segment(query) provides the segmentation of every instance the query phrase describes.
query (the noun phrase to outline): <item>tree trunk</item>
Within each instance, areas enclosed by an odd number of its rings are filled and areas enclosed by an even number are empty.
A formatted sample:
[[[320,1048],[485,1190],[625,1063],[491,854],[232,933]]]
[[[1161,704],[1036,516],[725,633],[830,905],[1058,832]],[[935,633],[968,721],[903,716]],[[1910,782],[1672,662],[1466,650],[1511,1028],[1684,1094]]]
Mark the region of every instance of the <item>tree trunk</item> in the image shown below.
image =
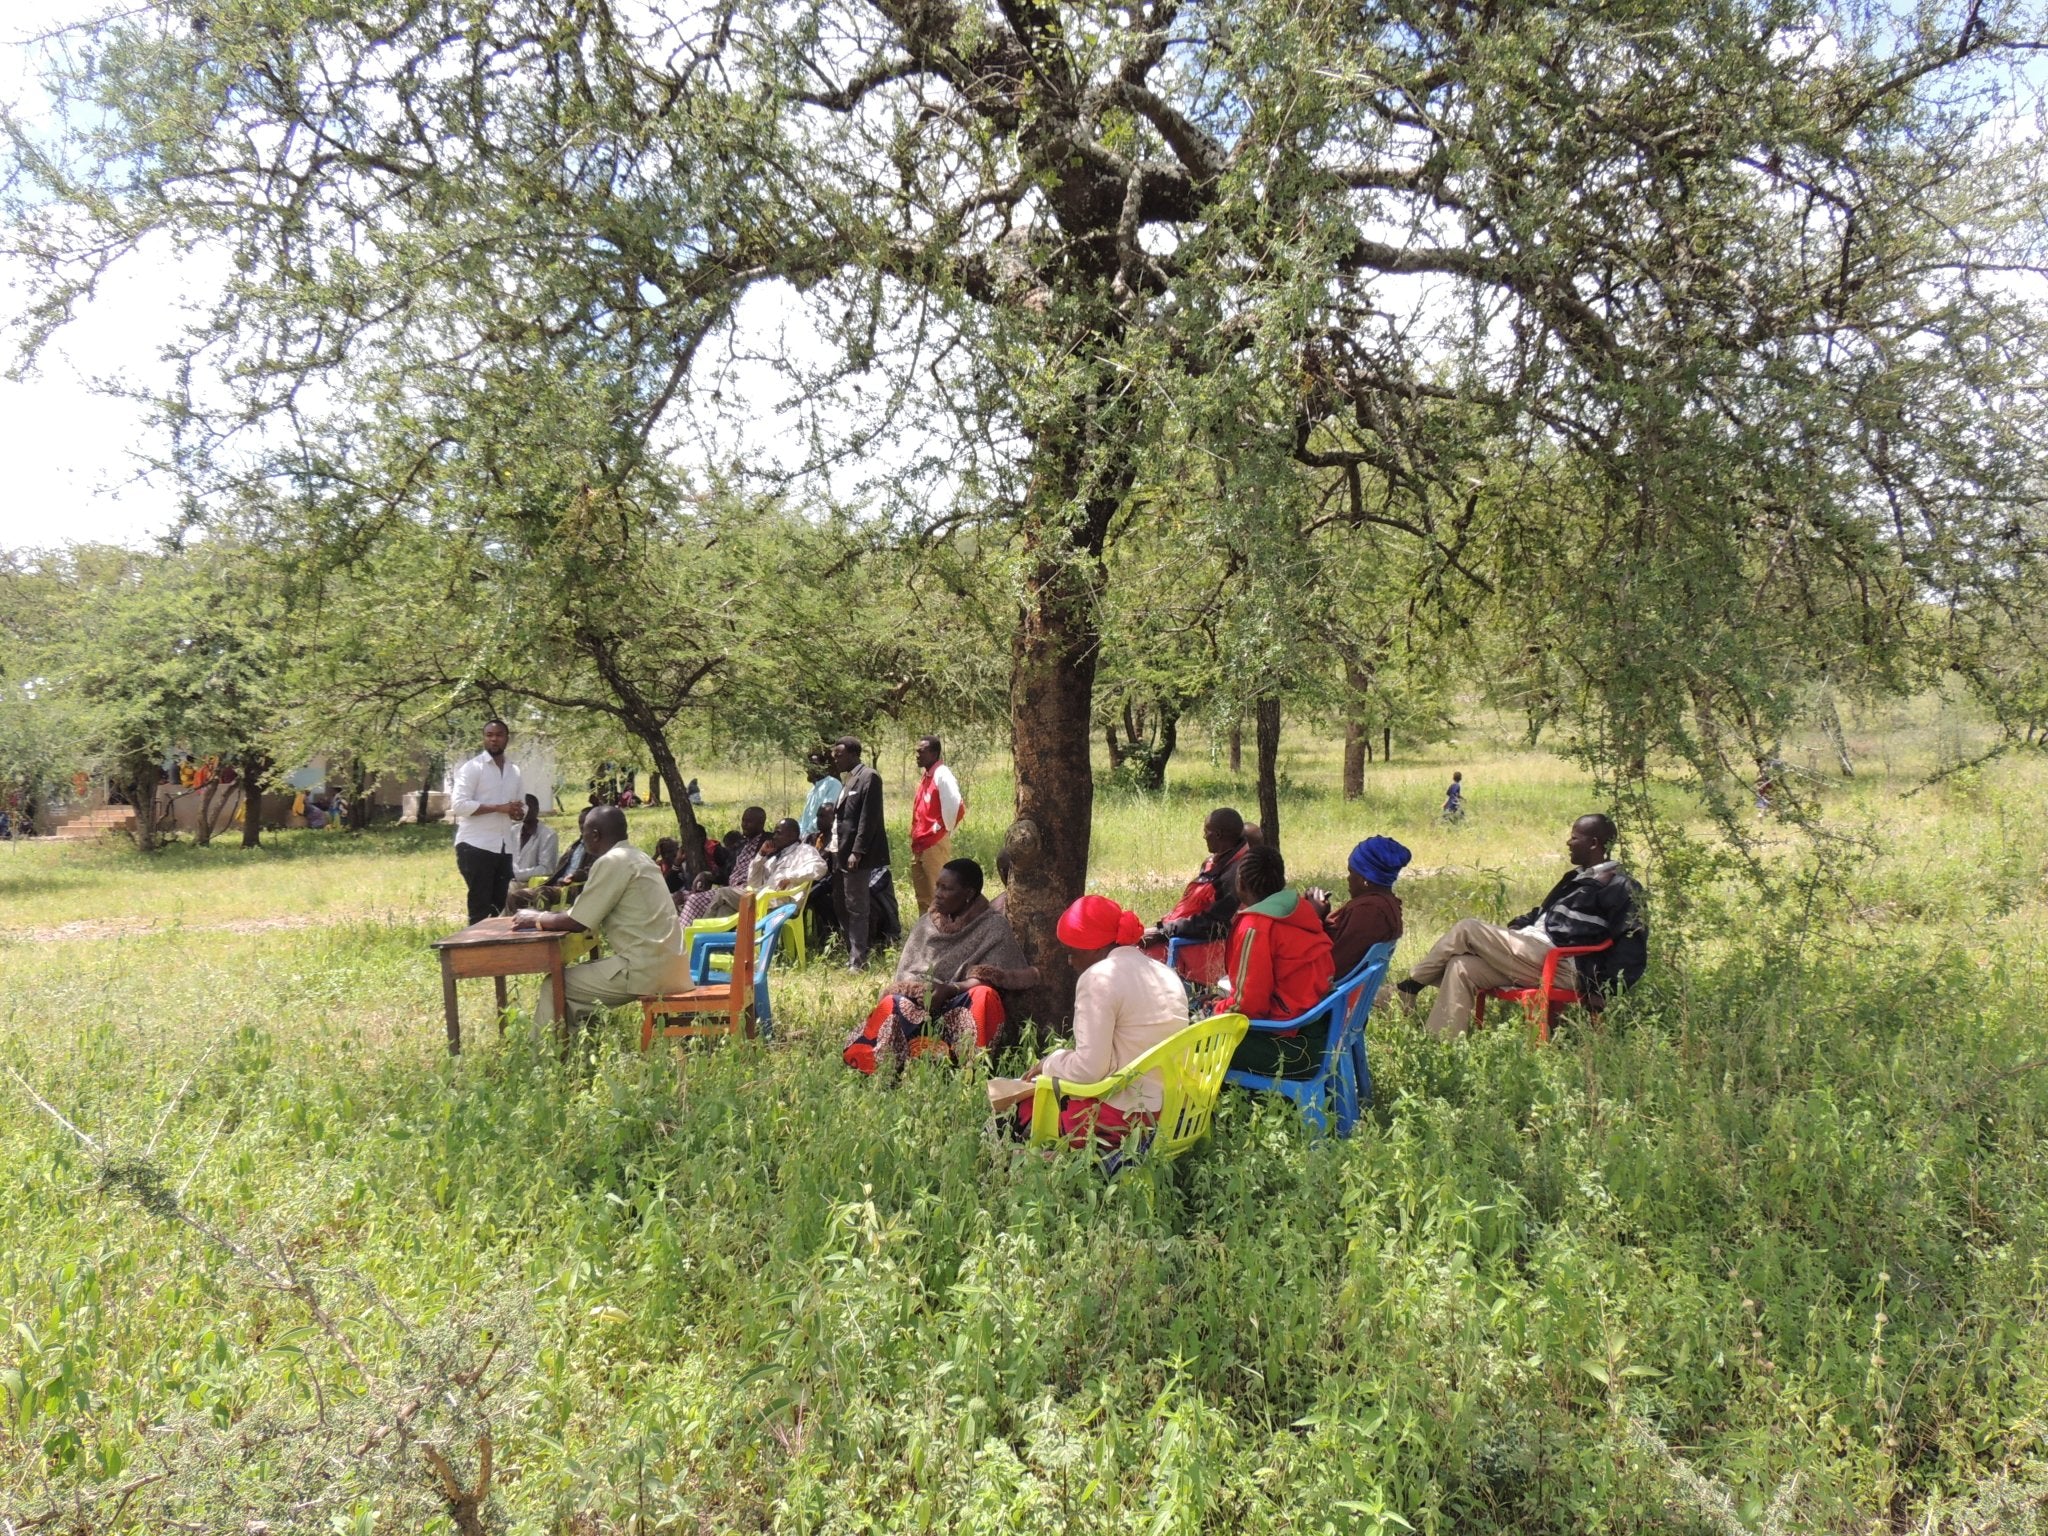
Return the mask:
[[[1158,706],[1156,732],[1149,744],[1137,754],[1138,762],[1134,781],[1138,788],[1151,792],[1164,791],[1167,765],[1177,748],[1177,732],[1180,709],[1177,701],[1163,700]]]
[[[201,807],[194,842],[195,847],[209,847],[213,833],[212,811],[220,786],[218,777],[212,779],[202,788]]]
[[[686,871],[692,879],[706,868],[704,835],[696,818],[679,765],[663,731],[657,726],[650,725],[635,732],[650,751],[654,777],[667,787],[677,826],[681,857]]]
[[[239,768],[244,798],[244,819],[241,846],[246,849],[261,846],[262,800],[270,762],[267,754],[253,749],[244,749]],[[423,789],[421,816],[424,820],[425,793]]]
[[[1267,696],[1257,700],[1256,716],[1257,793],[1261,828],[1265,843],[1276,850],[1281,848],[1281,829],[1277,790],[1277,758],[1281,734],[1281,703],[1277,697]]]
[[[1228,738],[1228,759],[1230,772],[1234,775],[1240,774],[1242,770],[1242,722],[1232,724]]]
[[[1059,915],[1085,891],[1092,824],[1092,698],[1100,641],[1095,618],[1104,580],[1099,550],[1117,499],[1091,497],[1086,522],[1077,528],[1063,517],[1042,515],[1027,524],[1024,602],[1013,647],[1010,703],[1016,818],[1004,838],[1015,868],[1007,910],[1021,944],[1040,972],[1041,985],[1022,1000],[1021,1012],[1041,1025],[1062,1032],[1070,1027],[1075,977],[1054,934]]]
[[[651,770],[649,776],[649,790],[647,803],[650,808],[658,808],[663,804],[662,795],[663,783],[658,771]]]
[[[1840,774],[1845,779],[1853,779],[1855,775],[1854,766],[1847,747],[1845,736],[1831,688],[1822,690],[1819,702],[1819,712],[1822,726],[1835,750]]]
[[[1366,761],[1369,748],[1366,730],[1356,720],[1346,724],[1343,757],[1341,794],[1345,801],[1359,800],[1363,793]]]
[[[133,838],[139,851],[149,853],[157,851],[161,844],[156,809],[157,770],[154,756],[146,755],[129,760],[127,776],[127,786],[135,816]]]

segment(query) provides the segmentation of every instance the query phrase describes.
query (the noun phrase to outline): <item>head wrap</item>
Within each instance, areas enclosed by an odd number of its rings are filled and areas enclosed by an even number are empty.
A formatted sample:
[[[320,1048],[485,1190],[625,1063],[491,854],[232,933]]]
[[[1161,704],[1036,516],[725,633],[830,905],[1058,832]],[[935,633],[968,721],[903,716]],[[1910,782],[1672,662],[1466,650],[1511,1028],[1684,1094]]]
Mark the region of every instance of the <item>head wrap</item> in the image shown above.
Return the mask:
[[[1387,886],[1393,885],[1401,869],[1410,862],[1412,855],[1409,849],[1394,839],[1376,834],[1358,844],[1349,856],[1348,869],[1367,882]]]
[[[1143,933],[1142,920],[1109,898],[1089,894],[1073,902],[1060,917],[1056,931],[1059,941],[1068,947],[1079,950],[1092,950],[1136,943]]]

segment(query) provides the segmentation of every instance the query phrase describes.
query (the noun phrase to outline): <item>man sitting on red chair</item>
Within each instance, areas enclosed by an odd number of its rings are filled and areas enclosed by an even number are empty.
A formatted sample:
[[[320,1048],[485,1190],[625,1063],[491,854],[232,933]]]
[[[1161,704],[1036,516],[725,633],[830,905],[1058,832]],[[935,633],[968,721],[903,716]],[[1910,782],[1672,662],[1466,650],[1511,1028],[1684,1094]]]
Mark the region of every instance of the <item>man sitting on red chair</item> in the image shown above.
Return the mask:
[[[1226,807],[1212,811],[1203,824],[1203,838],[1210,853],[1176,905],[1156,924],[1142,935],[1141,943],[1149,958],[1165,961],[1170,940],[1178,939],[1198,947],[1192,954],[1183,949],[1177,967],[1186,980],[1213,985],[1224,973],[1223,943],[1230,934],[1239,905],[1236,884],[1237,868],[1248,847],[1245,824],[1239,811]]]
[[[1554,985],[1578,992],[1586,1007],[1598,1011],[1609,992],[1635,984],[1646,964],[1648,927],[1642,912],[1642,888],[1608,855],[1617,833],[1609,817],[1595,812],[1575,821],[1566,845],[1573,866],[1536,908],[1501,927],[1475,918],[1459,920],[1397,986],[1407,1007],[1425,986],[1439,988],[1425,1026],[1440,1037],[1461,1034],[1471,1028],[1478,994],[1494,988],[1538,986],[1548,951],[1611,942],[1611,949],[1558,963]]]

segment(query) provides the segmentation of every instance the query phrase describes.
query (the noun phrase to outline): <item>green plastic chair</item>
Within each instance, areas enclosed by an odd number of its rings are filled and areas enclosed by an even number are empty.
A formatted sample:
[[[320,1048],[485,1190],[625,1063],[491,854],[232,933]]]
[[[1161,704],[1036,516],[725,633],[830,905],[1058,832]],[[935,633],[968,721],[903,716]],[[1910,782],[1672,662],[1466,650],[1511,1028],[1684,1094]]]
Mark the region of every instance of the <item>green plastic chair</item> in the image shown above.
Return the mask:
[[[1144,1137],[1143,1151],[1167,1159],[1174,1158],[1208,1133],[1223,1079],[1234,1051],[1247,1032],[1250,1023],[1245,1015],[1233,1013],[1198,1020],[1148,1050],[1115,1074],[1097,1083],[1060,1082],[1043,1075],[1036,1080],[1031,1127],[1032,1144],[1053,1144],[1062,1140],[1059,1124],[1059,1101],[1062,1096],[1101,1099],[1121,1091],[1151,1071],[1160,1072],[1164,1096],[1157,1124]]]

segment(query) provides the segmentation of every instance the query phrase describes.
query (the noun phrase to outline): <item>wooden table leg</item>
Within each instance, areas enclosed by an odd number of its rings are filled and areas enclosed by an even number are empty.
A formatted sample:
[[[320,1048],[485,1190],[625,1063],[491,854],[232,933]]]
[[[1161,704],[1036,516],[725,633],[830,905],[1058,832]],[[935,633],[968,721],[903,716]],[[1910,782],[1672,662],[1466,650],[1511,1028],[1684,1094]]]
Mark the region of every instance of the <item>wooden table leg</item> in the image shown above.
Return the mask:
[[[567,1007],[565,973],[560,944],[553,946],[552,960],[549,975],[552,988],[558,1030],[560,1034],[563,1056],[567,1058],[573,1038],[573,1032]]]
[[[444,1006],[448,1050],[451,1055],[460,1055],[461,1041],[458,1006],[457,984],[448,951],[444,951],[442,959]]]
[[[504,1035],[506,1024],[506,1014],[508,1005],[506,977],[500,975],[495,978],[495,991],[498,1014],[498,1027],[500,1035]]]

